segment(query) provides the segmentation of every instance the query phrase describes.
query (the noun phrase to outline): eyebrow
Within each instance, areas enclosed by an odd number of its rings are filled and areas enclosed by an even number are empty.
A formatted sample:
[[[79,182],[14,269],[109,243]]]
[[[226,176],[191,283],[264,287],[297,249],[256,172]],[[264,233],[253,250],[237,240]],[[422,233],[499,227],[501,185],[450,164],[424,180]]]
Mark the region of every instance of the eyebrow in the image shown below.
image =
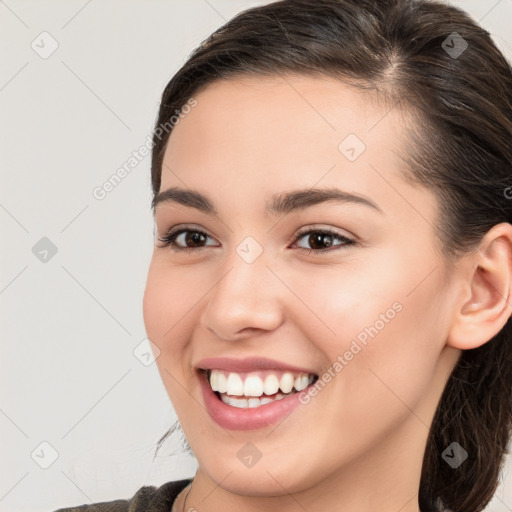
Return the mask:
[[[271,201],[266,203],[265,215],[280,215],[307,208],[324,202],[331,201],[339,203],[351,203],[365,205],[383,213],[382,209],[368,197],[344,191],[334,187],[329,188],[317,188],[301,189],[273,195]],[[184,206],[196,209],[204,213],[211,215],[219,215],[213,203],[208,197],[197,191],[176,187],[175,186],[158,193],[153,199],[152,204],[153,213],[158,204],[167,203],[177,203]]]

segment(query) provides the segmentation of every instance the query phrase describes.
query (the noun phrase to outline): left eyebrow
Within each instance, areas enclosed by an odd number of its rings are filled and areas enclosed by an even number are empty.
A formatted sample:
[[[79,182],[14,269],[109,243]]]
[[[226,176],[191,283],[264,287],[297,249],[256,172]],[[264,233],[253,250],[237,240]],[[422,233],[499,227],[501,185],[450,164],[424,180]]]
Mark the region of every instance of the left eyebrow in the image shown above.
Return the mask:
[[[266,203],[265,215],[281,215],[289,213],[293,211],[302,210],[324,202],[331,201],[342,203],[351,203],[363,205],[370,207],[382,213],[382,209],[368,197],[348,192],[333,187],[331,188],[319,188],[301,189],[273,195],[271,201]],[[158,204],[174,202],[189,207],[194,208],[204,213],[211,215],[217,215],[218,213],[212,201],[205,195],[195,190],[184,189],[177,187],[172,187],[156,194],[152,202],[152,208],[154,212]]]
[[[271,215],[286,214],[292,211],[301,210],[324,202],[331,201],[342,203],[353,203],[368,206],[382,213],[382,209],[374,202],[367,197],[360,195],[347,192],[334,187],[329,188],[318,188],[302,189],[280,194],[274,194],[272,197],[272,202],[266,205],[266,214]]]

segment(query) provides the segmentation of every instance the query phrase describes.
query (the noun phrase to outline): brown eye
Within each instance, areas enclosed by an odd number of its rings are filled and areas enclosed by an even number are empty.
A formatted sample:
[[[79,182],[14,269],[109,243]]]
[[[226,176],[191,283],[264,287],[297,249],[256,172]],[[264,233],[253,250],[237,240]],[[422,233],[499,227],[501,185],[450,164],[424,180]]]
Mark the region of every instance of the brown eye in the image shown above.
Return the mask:
[[[194,247],[201,246],[201,244],[205,241],[207,237],[202,233],[195,231],[187,231],[181,234],[184,234],[183,241],[186,246],[190,246],[191,245]],[[180,235],[175,238],[179,238]]]
[[[199,230],[182,228],[175,230],[171,230],[159,239],[162,243],[161,247],[170,247],[174,250],[179,251],[183,250],[184,251],[204,248],[207,239],[211,238],[209,235]],[[214,245],[213,243],[208,245]]]
[[[323,249],[332,246],[332,235],[327,234],[323,233],[313,233],[308,236],[308,243],[315,249]]]
[[[308,252],[320,252],[329,250],[329,247],[333,246],[338,247],[343,247],[349,245],[354,245],[356,242],[340,234],[330,230],[312,230],[302,233],[297,236],[296,240],[304,239],[311,248],[300,246],[298,247]],[[343,243],[334,244],[335,239]]]

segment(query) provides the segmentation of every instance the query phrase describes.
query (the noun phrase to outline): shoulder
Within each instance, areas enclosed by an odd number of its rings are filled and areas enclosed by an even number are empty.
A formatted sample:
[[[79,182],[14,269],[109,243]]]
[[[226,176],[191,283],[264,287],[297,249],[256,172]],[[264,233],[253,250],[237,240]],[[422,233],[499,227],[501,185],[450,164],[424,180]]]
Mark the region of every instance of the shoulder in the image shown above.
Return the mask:
[[[151,486],[143,486],[129,499],[120,499],[112,501],[87,504],[65,508],[61,508],[53,512],[169,512],[169,511],[177,496],[192,480],[192,478],[168,482],[159,487]]]

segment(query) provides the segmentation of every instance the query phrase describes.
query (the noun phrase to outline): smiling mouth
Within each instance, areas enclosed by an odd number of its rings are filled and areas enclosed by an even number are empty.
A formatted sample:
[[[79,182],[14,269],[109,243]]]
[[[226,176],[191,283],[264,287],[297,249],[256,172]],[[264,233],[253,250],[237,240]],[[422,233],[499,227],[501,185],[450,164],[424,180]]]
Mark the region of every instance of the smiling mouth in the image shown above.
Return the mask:
[[[288,397],[301,391],[313,384],[319,379],[317,374],[299,372],[268,370],[245,372],[228,372],[223,370],[209,369],[202,372],[206,374],[206,379],[215,395],[223,403],[236,408],[257,408]]]

